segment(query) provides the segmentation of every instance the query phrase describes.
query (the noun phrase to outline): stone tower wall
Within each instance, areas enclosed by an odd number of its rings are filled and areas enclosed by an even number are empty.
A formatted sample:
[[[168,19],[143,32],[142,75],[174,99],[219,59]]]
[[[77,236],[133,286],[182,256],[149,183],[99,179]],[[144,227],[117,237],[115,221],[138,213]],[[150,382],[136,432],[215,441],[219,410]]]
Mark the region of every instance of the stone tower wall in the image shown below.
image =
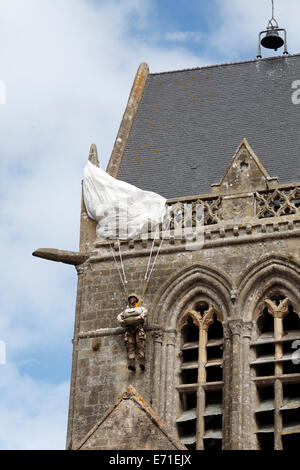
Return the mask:
[[[283,196],[277,212],[271,216],[268,197],[276,191],[286,195],[296,191],[297,185],[282,187],[263,170],[263,175],[270,182],[265,190],[261,181],[258,194],[253,187],[253,179],[240,175],[236,170],[237,162],[251,160],[251,152],[245,143],[231,163],[236,171],[229,171],[225,177],[210,196],[180,199],[181,203],[201,200],[205,207],[204,245],[197,249],[187,249],[186,239],[169,238],[164,241],[143,302],[149,312],[146,328],[146,367],[144,372],[137,367],[136,372],[128,371],[123,329],[118,326],[116,317],[126,306],[126,300],[118,272],[111,253],[111,247],[118,258],[117,243],[98,242],[81,234],[81,239],[87,240],[83,251],[89,254],[89,259],[78,266],[78,288],[76,312],[67,448],[75,448],[127,386],[132,384],[143,398],[150,404],[172,433],[176,432],[176,417],[178,402],[180,336],[177,330],[177,319],[186,308],[192,308],[194,300],[201,299],[214,305],[222,313],[224,333],[224,399],[227,404],[223,418],[225,448],[255,448],[251,411],[252,392],[249,386],[250,374],[249,357],[255,312],[267,294],[278,288],[296,304],[299,304],[298,288],[300,280],[300,214],[297,207],[292,211],[292,195],[289,201],[291,211],[285,210],[288,205]],[[121,247],[128,283],[128,291],[141,292],[152,240],[121,242]],[[209,214],[213,202],[217,210]],[[90,224],[87,230],[92,233]]]

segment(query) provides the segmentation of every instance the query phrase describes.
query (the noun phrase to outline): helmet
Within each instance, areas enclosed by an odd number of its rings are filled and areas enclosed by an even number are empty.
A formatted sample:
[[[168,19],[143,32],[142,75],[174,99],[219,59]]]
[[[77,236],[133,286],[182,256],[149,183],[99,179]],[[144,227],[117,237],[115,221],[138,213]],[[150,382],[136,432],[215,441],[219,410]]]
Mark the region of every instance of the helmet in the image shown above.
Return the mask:
[[[138,301],[139,300],[139,296],[137,294],[133,293],[132,292],[129,296],[128,294],[128,301],[131,297],[135,297],[137,300]]]
[[[140,306],[139,296],[137,294],[133,293],[132,292],[129,296],[128,294],[128,303],[130,306],[129,299],[132,297],[136,298],[137,302],[136,306],[138,306],[136,307]]]

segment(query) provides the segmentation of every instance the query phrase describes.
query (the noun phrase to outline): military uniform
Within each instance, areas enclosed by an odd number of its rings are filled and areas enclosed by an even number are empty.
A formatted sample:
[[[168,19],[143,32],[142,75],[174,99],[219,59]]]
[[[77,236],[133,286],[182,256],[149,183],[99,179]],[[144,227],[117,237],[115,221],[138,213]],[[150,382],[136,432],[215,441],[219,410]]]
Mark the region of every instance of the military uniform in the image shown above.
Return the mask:
[[[126,330],[124,336],[125,343],[127,351],[128,363],[128,368],[131,370],[135,370],[136,348],[139,361],[140,369],[144,370],[145,366],[145,348],[146,334],[143,326],[147,313],[147,309],[143,307],[139,306],[139,307],[130,308],[130,307],[126,309],[118,315],[117,320],[119,324],[123,326]],[[134,294],[131,294],[128,298],[135,297],[138,301],[138,297]]]

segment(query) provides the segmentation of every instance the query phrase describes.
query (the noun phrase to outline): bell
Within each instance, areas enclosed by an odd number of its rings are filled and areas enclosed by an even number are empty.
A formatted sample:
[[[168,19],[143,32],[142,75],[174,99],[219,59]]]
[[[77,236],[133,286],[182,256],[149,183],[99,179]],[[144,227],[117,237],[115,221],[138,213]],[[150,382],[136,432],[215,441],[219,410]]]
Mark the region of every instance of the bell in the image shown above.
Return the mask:
[[[276,30],[272,29],[268,30],[270,31],[267,31],[266,35],[261,41],[261,45],[266,48],[270,49],[274,49],[275,51],[279,48],[283,46],[284,42],[282,38],[281,38]]]

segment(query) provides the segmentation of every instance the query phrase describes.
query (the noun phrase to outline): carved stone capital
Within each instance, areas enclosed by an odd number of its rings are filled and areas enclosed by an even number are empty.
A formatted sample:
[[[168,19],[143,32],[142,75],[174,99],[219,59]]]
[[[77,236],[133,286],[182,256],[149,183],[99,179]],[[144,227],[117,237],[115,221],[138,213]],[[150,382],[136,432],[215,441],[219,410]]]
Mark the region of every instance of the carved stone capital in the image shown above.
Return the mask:
[[[231,331],[231,333],[234,337],[236,335],[241,336],[243,332],[244,321],[242,319],[239,319],[235,320],[230,320],[228,323],[228,325]]]
[[[289,313],[289,308],[290,302],[288,298],[284,298],[278,305],[273,301],[269,299],[264,299],[264,301],[267,307],[268,311],[268,313],[272,315],[275,318],[281,318],[281,319]]]
[[[214,307],[212,306],[210,306],[208,310],[205,311],[201,320],[201,323],[202,327],[204,330],[208,330],[209,326],[214,322],[214,315],[217,313]]]
[[[177,332],[173,330],[174,331],[167,331],[166,334],[166,344],[174,346],[176,341]]]
[[[196,326],[200,327],[201,317],[201,313],[193,310],[189,310],[189,311],[184,312],[181,316],[178,322],[177,328],[180,332],[188,323],[188,320],[191,318],[193,322]]]
[[[224,340],[230,340],[234,334],[235,335],[241,336],[245,338],[250,338],[252,337],[253,325],[253,321],[245,322],[241,319],[236,319],[238,320],[230,320],[226,323],[223,324],[223,334]]]
[[[163,335],[163,331],[161,330],[155,330],[151,332],[153,340],[153,341],[157,343],[162,343]]]
[[[177,330],[181,330],[184,326],[186,326],[189,318],[191,318],[196,326],[200,329],[207,331],[209,327],[214,321],[214,315],[216,315],[218,319],[222,318],[221,312],[217,308],[213,306],[209,306],[209,308],[202,313],[198,311],[193,310],[189,310],[183,313],[178,323]]]
[[[231,339],[231,330],[229,325],[228,322],[223,324],[223,336],[225,341]]]
[[[243,337],[252,339],[253,326],[253,322],[251,321],[247,322],[244,322],[243,327]]]

